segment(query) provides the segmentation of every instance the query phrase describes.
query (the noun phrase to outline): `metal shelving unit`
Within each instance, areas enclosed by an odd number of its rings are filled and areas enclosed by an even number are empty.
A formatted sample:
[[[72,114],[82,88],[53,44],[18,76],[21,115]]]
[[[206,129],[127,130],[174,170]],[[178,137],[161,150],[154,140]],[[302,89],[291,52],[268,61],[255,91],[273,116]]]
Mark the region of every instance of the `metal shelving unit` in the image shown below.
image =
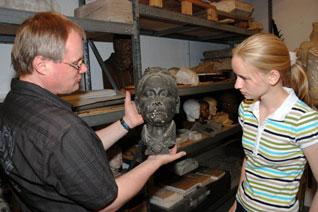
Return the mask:
[[[178,89],[179,96],[184,96],[197,94],[213,92],[225,90],[234,88],[234,79],[233,81],[225,82],[216,82],[212,84],[208,85],[195,86],[183,87]]]
[[[216,43],[233,44],[241,41],[247,37],[259,31],[253,30],[248,30],[244,28],[232,25],[220,23],[195,16],[186,15],[173,11],[163,9],[155,7],[152,7],[142,4],[139,5],[140,21],[140,33],[144,35],[163,37],[173,38],[197,41]]]
[[[193,16],[186,15],[176,12],[148,6],[143,4],[139,4],[137,0],[133,0],[133,6],[135,15],[133,24],[129,24],[94,20],[74,17],[68,17],[81,26],[87,33],[87,37],[92,40],[107,36],[113,34],[123,34],[132,35],[133,39],[133,48],[134,72],[137,79],[135,83],[137,83],[141,76],[140,45],[139,34],[145,35],[192,40],[206,42],[232,44],[241,40],[257,32],[234,26],[215,22]],[[5,8],[0,8],[0,27],[5,27],[10,30],[2,30],[0,37],[0,42],[8,42],[13,39],[17,28],[25,19],[35,14],[35,12],[18,10]],[[184,87],[179,89],[179,95],[183,96],[217,91],[229,89],[233,88],[234,82],[218,82],[213,84],[193,87]],[[123,111],[110,112],[102,113],[98,115],[88,116],[82,118],[91,126],[110,123],[120,118],[123,114]]]
[[[193,16],[186,15],[176,12],[148,6],[143,4],[139,4],[138,0],[132,0],[134,17],[133,24],[129,24],[94,20],[74,17],[68,17],[82,27],[87,33],[88,39],[95,40],[103,40],[103,38],[113,34],[124,34],[132,36],[133,48],[133,57],[135,84],[136,85],[142,75],[140,49],[140,41],[139,34],[144,35],[160,37],[182,39],[186,40],[226,44],[231,45],[240,42],[247,37],[258,32],[254,30],[249,30],[235,26],[216,22]],[[7,43],[13,42],[17,27],[26,19],[36,13],[34,12],[4,8],[0,8],[0,42]],[[91,113],[79,112],[78,115],[92,127],[111,123],[119,119],[124,115],[123,104],[111,110],[106,110],[95,113]],[[199,142],[192,144],[180,149],[189,152],[199,152],[204,149],[216,147],[226,138],[240,132],[241,128],[237,125],[229,129],[224,130],[212,137],[206,138]],[[218,82],[209,85],[195,86],[179,88],[179,95],[182,96],[213,92],[230,89],[234,88],[234,81]]]
[[[120,119],[124,114],[124,109],[123,105],[121,105],[116,107],[112,106],[107,107],[109,108],[113,108],[110,110],[102,110],[96,113],[87,112],[83,111],[78,112],[78,114],[82,120],[84,120],[88,125],[92,127],[97,126],[103,125],[105,124],[109,124]]]
[[[134,31],[133,24],[129,24],[113,22],[108,22],[89,19],[80,18],[72,17],[68,17],[73,21],[80,25],[87,33],[89,38],[94,39],[91,33],[102,35],[115,33],[122,34],[132,35]],[[35,12],[12,9],[6,8],[0,8],[0,26],[8,28],[11,30],[1,30],[1,35],[8,35],[15,36],[15,31],[20,24],[26,19],[31,16],[35,15]]]
[[[95,126],[112,123],[113,122],[120,119],[123,115],[124,111],[123,107],[119,107],[114,110],[110,111],[101,111],[100,113],[91,115],[90,113],[85,114],[85,112],[79,113],[81,114],[80,116],[83,120],[87,122],[89,126]],[[213,84],[209,85],[195,86],[191,86],[187,87],[179,88],[179,96],[183,96],[199,94],[203,93],[214,92],[223,90],[232,89],[234,84],[234,80],[229,82],[217,82]]]
[[[219,132],[214,135],[215,136],[208,137],[199,141],[195,143],[193,143],[184,147],[180,148],[180,151],[186,151],[188,155],[189,154],[197,152],[200,152],[201,150],[205,150],[211,149],[221,144],[222,144],[223,139],[227,138],[240,132],[241,130],[241,126],[238,124],[236,124],[236,125],[228,127],[226,127]]]

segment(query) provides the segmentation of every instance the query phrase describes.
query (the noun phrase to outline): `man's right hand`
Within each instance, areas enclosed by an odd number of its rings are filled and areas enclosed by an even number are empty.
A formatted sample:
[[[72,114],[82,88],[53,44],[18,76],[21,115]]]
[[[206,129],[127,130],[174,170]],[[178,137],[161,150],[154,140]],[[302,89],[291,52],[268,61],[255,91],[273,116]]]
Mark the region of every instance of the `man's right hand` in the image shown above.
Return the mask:
[[[154,155],[150,155],[147,160],[155,162],[159,162],[160,163],[159,166],[161,166],[165,164],[169,163],[178,159],[186,155],[186,152],[182,151],[177,153],[177,145],[176,145],[168,151],[170,151],[170,154],[164,154]]]

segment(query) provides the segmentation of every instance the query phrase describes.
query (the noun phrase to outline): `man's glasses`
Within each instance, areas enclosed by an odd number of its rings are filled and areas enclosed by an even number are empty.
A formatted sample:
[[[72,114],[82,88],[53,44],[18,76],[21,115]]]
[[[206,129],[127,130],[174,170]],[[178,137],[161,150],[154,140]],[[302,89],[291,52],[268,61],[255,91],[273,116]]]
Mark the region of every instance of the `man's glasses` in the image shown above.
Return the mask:
[[[82,58],[77,64],[73,63],[62,62],[60,61],[56,61],[57,63],[61,63],[66,64],[72,67],[78,71],[80,70],[83,64],[85,64],[84,60]]]

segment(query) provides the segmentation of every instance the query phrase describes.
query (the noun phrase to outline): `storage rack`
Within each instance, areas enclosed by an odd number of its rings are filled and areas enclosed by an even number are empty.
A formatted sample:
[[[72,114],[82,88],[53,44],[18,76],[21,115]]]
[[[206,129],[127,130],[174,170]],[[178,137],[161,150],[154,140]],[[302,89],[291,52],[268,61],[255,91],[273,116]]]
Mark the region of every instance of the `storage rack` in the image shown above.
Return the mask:
[[[140,45],[140,41],[139,34],[144,35],[161,37],[182,39],[186,40],[227,44],[233,47],[234,44],[240,42],[247,37],[258,32],[254,30],[249,30],[239,27],[220,23],[193,16],[186,15],[176,12],[148,6],[147,5],[139,4],[138,0],[132,0],[134,17],[133,24],[129,24],[103,21],[72,17],[68,17],[81,26],[87,33],[88,39],[97,40],[101,37],[108,36],[111,34],[124,34],[132,36],[133,50],[134,76],[136,85],[142,74],[141,66]],[[0,38],[0,42],[5,43],[12,43],[17,27],[27,18],[35,14],[35,12],[26,11],[4,8],[0,8],[0,29],[4,27],[7,30],[1,30]],[[207,138],[202,141],[182,149],[188,152],[200,151],[200,150],[217,146],[223,139],[240,132],[240,126],[235,127],[217,134],[213,137]],[[233,88],[234,82],[218,82],[213,84],[200,86],[179,88],[179,95],[183,96],[214,92]],[[93,115],[84,116],[80,117],[92,127],[110,123],[115,121],[122,117],[124,111],[122,107],[118,109],[108,112],[101,113]]]
[[[142,75],[141,66],[139,34],[171,38],[175,38],[205,42],[220,43],[232,45],[257,32],[254,30],[249,30],[239,27],[226,24],[223,24],[193,16],[186,15],[176,12],[149,6],[143,4],[139,4],[138,0],[133,0],[133,10],[135,15],[133,24],[101,21],[82,18],[68,17],[81,26],[87,33],[88,39],[97,39],[102,36],[106,36],[110,34],[121,34],[132,35],[133,41],[133,49],[134,75],[137,82]],[[12,42],[14,39],[14,35],[17,28],[25,19],[35,14],[35,12],[18,10],[5,8],[0,8],[0,26],[10,30],[1,30],[0,42]],[[180,88],[179,91],[180,96],[190,95],[221,90],[229,89],[233,88],[233,82],[227,82],[225,83],[217,83],[210,85]],[[123,110],[119,112],[111,112],[103,113],[89,117],[82,117],[91,126],[110,123],[120,118],[123,114]],[[149,28],[149,23],[154,26]]]

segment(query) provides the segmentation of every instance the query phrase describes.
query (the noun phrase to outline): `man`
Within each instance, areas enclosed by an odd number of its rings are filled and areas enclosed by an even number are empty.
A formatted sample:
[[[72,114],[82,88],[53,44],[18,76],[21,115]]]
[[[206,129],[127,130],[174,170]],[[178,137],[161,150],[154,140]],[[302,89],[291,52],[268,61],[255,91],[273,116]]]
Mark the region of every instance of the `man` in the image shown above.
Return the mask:
[[[57,95],[72,93],[78,89],[81,78],[81,74],[86,72],[87,68],[82,59],[83,55],[83,47],[82,42],[85,37],[84,31],[77,25],[63,16],[53,12],[39,13],[25,21],[18,31],[12,51],[12,65],[20,79],[12,79],[11,89],[2,106],[0,116],[0,160],[2,168],[9,180],[11,188],[20,205],[22,211],[90,211],[94,210],[109,211],[115,211],[131,198],[140,190],[151,175],[162,165],[182,157],[184,152],[176,153],[176,147],[169,154],[150,157],[144,162],[126,174],[114,179],[104,152],[127,133],[129,129],[143,123],[142,117],[138,114],[135,106],[131,103],[129,93],[126,93],[125,106],[125,114],[122,120],[115,122],[107,128],[95,132],[77,116],[73,114],[69,104],[60,99]]]

